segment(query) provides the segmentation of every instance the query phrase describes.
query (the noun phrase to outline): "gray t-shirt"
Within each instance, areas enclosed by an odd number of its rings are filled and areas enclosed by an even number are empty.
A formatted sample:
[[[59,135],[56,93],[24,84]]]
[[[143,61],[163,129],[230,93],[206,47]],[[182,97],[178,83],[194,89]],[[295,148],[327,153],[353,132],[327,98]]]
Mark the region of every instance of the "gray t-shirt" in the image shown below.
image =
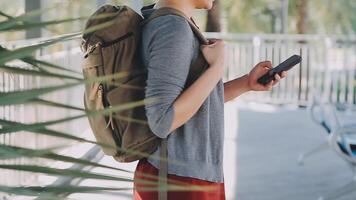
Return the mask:
[[[156,135],[161,138],[166,138],[168,135],[168,159],[175,162],[169,162],[168,167],[168,173],[186,177],[190,177],[213,182],[223,182],[223,156],[224,122],[224,90],[222,78],[193,117],[183,125],[171,133],[168,132],[173,120],[174,112],[173,103],[176,99],[183,91],[184,87],[192,61],[196,59],[200,50],[199,40],[194,34],[188,23],[183,17],[174,15],[167,15],[154,19],[144,26],[142,33],[142,42],[141,46],[143,61],[148,70],[148,74],[147,85],[145,89],[145,98],[154,97],[160,99],[156,103],[145,106],[149,126]],[[154,167],[159,168],[159,161],[152,157],[159,157],[159,148],[148,160]],[[150,10],[144,16],[151,14],[154,9]]]

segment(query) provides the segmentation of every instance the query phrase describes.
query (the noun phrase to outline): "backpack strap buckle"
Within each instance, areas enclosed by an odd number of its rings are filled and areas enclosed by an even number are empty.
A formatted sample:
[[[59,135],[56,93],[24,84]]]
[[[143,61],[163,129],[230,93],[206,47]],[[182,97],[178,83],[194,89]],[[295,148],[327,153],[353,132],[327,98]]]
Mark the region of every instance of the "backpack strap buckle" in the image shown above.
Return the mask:
[[[94,45],[89,45],[89,46],[85,52],[84,54],[84,58],[87,58],[89,55],[91,53],[97,48],[101,46],[101,43],[97,43]]]

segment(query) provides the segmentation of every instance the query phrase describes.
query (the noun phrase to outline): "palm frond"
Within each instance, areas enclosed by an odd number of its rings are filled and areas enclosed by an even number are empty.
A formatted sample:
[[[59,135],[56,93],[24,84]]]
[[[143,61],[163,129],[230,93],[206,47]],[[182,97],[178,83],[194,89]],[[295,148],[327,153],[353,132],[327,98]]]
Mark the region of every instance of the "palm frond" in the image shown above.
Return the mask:
[[[125,110],[131,109],[139,106],[143,106],[145,104],[145,100],[139,100],[141,101],[132,102],[110,107],[99,111],[89,111],[85,114],[78,115],[76,116],[68,117],[60,119],[43,122],[39,122],[30,124],[26,124],[21,126],[3,126],[0,130],[0,134],[10,133],[14,132],[23,131],[33,131],[38,129],[42,129],[48,126],[52,125],[66,122],[71,121],[89,116],[102,115],[109,115],[114,112],[119,112]]]
[[[49,77],[63,79],[69,79],[73,80],[82,81],[83,79],[67,75],[60,74],[48,72],[40,71],[36,70],[26,69],[23,68],[3,65],[4,66],[0,66],[0,72],[4,72],[16,74],[27,75],[43,77]]]
[[[81,33],[73,33],[75,34],[71,34],[59,37],[59,38],[52,39],[39,44],[29,46],[20,48],[13,50],[4,51],[0,51],[0,65],[4,65],[5,63],[13,60],[25,58],[29,56],[34,52],[44,47],[52,45],[56,43],[64,41],[66,39],[68,39],[80,34]]]
[[[63,169],[48,167],[33,165],[18,165],[4,164],[0,164],[0,169],[23,171],[35,173],[40,173],[48,175],[57,176],[63,176],[88,179],[106,180],[124,182],[133,182],[132,178],[123,177],[119,176],[112,176],[103,174],[87,172],[79,170],[71,169]]]
[[[19,16],[13,17],[4,13],[5,12],[1,12],[0,15],[4,16],[8,19],[0,22],[0,30],[10,27],[18,25],[24,22],[28,21],[28,19],[34,17],[39,16],[53,8],[47,8],[43,9],[39,9],[28,12],[23,14]]]
[[[64,71],[72,73],[79,75],[82,75],[82,73],[66,68],[62,66],[45,61],[36,59],[30,56],[21,59],[22,61],[31,65],[41,70],[42,71],[47,71],[46,68],[54,69],[57,70]],[[41,67],[44,66],[46,67]]]
[[[36,99],[32,99],[27,102],[29,103],[43,105],[53,107],[68,109],[72,110],[83,111],[84,113],[85,109],[83,108],[77,107],[66,104],[64,104],[43,99],[39,98],[34,98]]]
[[[0,92],[0,106],[21,104],[29,102],[31,100],[36,98],[41,95],[64,89],[69,88],[83,84],[88,84],[96,82],[106,82],[115,79],[119,79],[127,76],[129,72],[122,72],[118,73],[105,76],[97,77],[95,77],[81,81],[77,81],[73,83],[69,83],[61,85],[56,86],[52,86],[40,88],[31,89],[27,90],[23,90],[7,92]]]
[[[55,150],[56,150],[68,147],[69,146],[56,147],[38,150],[34,150],[23,148],[0,144],[0,160],[15,159],[15,158],[24,157],[40,157],[48,154]]]
[[[66,71],[72,73],[74,73],[78,75],[82,75],[82,74],[76,71],[68,69],[64,67],[51,63],[41,60],[36,59],[31,56],[27,56],[29,57],[20,58],[22,59],[19,59],[25,63],[29,64],[35,68],[39,69],[39,70],[44,72],[48,72],[46,68],[54,69],[62,71]],[[10,52],[10,50],[5,48],[0,45],[0,52]],[[41,67],[44,66],[46,67]]]
[[[134,173],[131,171],[125,170],[118,168],[100,164],[96,163],[86,160],[58,154],[52,152],[63,148],[65,148],[68,146],[64,146],[51,148],[39,150],[19,147],[7,145],[0,144],[0,160],[11,159],[23,157],[30,158],[34,157],[50,159],[56,161],[61,161],[75,164],[79,164],[87,166],[98,167],[114,170],[122,172],[130,173]]]
[[[62,85],[57,86],[53,86],[42,88],[26,90],[21,91],[5,92],[0,92],[0,106],[13,105],[25,103],[32,99],[36,98],[41,95],[67,88],[73,87],[81,84],[80,82],[76,82],[74,83],[70,83]]]
[[[0,32],[9,31],[27,30],[40,27],[46,27],[50,25],[54,25],[61,24],[81,20],[88,19],[84,17],[80,17],[78,18],[72,18],[60,20],[56,20],[39,22],[28,22],[20,24],[10,22],[4,25],[3,23],[2,27],[0,23]]]

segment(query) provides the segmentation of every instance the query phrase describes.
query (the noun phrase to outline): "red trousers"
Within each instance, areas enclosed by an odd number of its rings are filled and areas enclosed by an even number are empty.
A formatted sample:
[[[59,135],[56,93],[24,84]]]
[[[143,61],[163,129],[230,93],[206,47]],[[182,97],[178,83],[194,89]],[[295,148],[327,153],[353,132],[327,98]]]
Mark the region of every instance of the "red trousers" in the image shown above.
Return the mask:
[[[211,189],[204,191],[168,191],[168,199],[171,200],[225,200],[225,194],[224,183],[218,183],[206,181],[188,177],[184,177],[170,174],[168,174],[168,183],[187,186],[207,186]],[[139,161],[136,169],[134,177],[134,200],[158,200],[158,192],[153,190],[151,191],[144,190],[140,190],[140,188],[152,188],[158,184],[157,178],[152,177],[158,177],[159,170],[151,165],[145,158]],[[141,181],[150,181],[150,183],[143,183]],[[151,177],[143,176],[143,174],[152,176]],[[140,179],[141,183],[138,183]]]

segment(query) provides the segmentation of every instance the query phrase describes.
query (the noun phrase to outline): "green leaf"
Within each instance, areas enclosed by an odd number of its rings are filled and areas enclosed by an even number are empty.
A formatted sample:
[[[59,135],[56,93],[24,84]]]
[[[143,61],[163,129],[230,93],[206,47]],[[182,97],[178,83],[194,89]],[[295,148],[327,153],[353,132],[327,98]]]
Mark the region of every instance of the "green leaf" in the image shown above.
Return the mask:
[[[44,199],[48,200],[57,199],[66,199],[68,198],[62,197],[56,197],[55,194],[68,193],[97,193],[103,191],[123,191],[132,190],[132,188],[119,188],[101,187],[79,186],[71,185],[67,185],[69,186],[55,186],[33,187],[18,187],[0,186],[0,191],[5,193],[17,195],[33,196],[37,196],[41,195]]]
[[[45,135],[50,136],[57,137],[65,139],[74,140],[74,141],[91,143],[93,144],[97,144],[96,142],[82,138],[75,136],[71,134],[57,131],[45,128],[41,128],[43,129],[37,129],[33,131],[29,131],[31,132]],[[0,119],[0,125],[5,126],[26,126],[27,124],[5,120],[4,119]],[[109,146],[106,148],[110,148]]]
[[[72,18],[60,20],[47,21],[41,22],[28,22],[21,24],[19,24],[11,23],[6,26],[0,27],[0,32],[8,31],[21,30],[28,30],[33,28],[44,27],[51,25],[61,24],[75,21],[87,19],[88,18],[80,17],[78,18]]]
[[[49,149],[35,150],[17,147],[1,144],[0,145],[0,160],[13,159],[21,157],[40,157],[48,154],[55,150],[67,147],[67,146],[58,147],[48,148]]]
[[[59,193],[95,193],[101,191],[125,191],[132,190],[132,188],[122,188],[106,187],[102,187],[82,186],[48,186],[46,187],[27,187],[27,189],[28,189],[39,192],[40,193],[44,192]]]
[[[119,112],[125,110],[134,108],[139,106],[143,106],[145,104],[145,100],[140,100],[142,101],[137,101],[115,106],[98,111],[91,111],[84,114],[71,117],[62,118],[62,119],[48,121],[29,124],[24,125],[20,126],[3,126],[0,130],[0,134],[9,133],[20,131],[33,131],[38,129],[42,129],[48,126],[65,122],[71,121],[77,119],[78,119],[89,116],[102,115],[109,115],[114,112]]]
[[[65,104],[63,104],[56,102],[46,100],[38,98],[34,98],[36,99],[29,100],[28,103],[38,104],[43,105],[54,107],[67,109],[74,110],[83,111],[84,113],[85,109],[83,108],[81,108]]]
[[[27,90],[14,91],[8,92],[0,92],[0,105],[13,105],[26,103],[33,99],[36,99],[38,96],[46,94],[52,92],[76,86],[84,83],[87,84],[97,82],[104,82],[109,81],[113,79],[119,79],[127,76],[129,74],[126,72],[121,72],[119,73],[113,74],[105,76],[100,77],[96,77],[88,79],[78,82],[65,84],[63,85],[46,87]]]
[[[19,19],[13,18],[6,23],[0,24],[0,32],[5,31],[27,30],[29,29],[41,27],[47,27],[47,26],[60,24],[77,21],[90,19],[88,18],[90,17],[80,17],[76,18],[71,18],[59,20],[46,21],[38,22],[24,21],[27,19]],[[115,13],[111,14],[112,13],[104,13],[90,18],[93,19],[97,19],[111,17],[116,15]],[[18,23],[17,23],[13,23],[17,21]],[[21,23],[18,22],[23,22]]]
[[[94,19],[98,19],[112,17],[116,15],[116,13],[105,13],[92,17],[88,17],[86,16],[82,17],[65,19],[41,22],[32,22],[29,18],[40,15],[49,10],[48,7],[47,9],[37,10],[31,11],[19,16],[15,17],[10,16],[0,11],[0,15],[7,17],[8,19],[4,21],[0,22],[0,32],[2,31],[19,30],[30,29],[36,27],[45,27],[51,25],[60,24],[81,20]]]
[[[1,11],[0,10],[0,15],[5,17],[9,19],[12,19],[13,17],[9,15],[8,15],[5,13]]]
[[[71,83],[63,85],[58,86],[54,86],[43,88],[26,90],[22,91],[6,92],[0,92],[0,105],[4,106],[7,105],[11,105],[24,103],[32,99],[34,99],[41,95],[43,95],[51,92],[56,91],[63,89],[68,88],[82,84],[79,82],[75,82],[77,83]]]
[[[41,60],[38,60],[32,57],[28,57],[21,59],[22,61],[32,65],[42,70],[44,70],[44,68],[37,65],[42,65],[47,67],[53,69],[64,71],[71,72],[69,73],[74,73],[79,75],[83,75],[81,74],[83,73],[72,70],[66,68],[58,65]]]
[[[69,156],[60,155],[52,152],[53,151],[61,148],[65,148],[65,146],[60,147],[56,147],[47,149],[39,150],[25,148],[6,145],[1,145],[0,143],[0,159],[12,159],[16,158],[25,157],[29,158],[32,157],[36,157],[54,160],[55,161],[59,161],[71,163],[80,164],[86,166],[98,167],[124,172],[133,174],[134,172],[110,166],[92,162],[90,161],[78,158],[74,158]],[[136,172],[138,175],[156,180],[162,179],[159,176]],[[171,180],[169,181],[175,184],[184,184],[182,183],[184,182]],[[163,180],[165,180],[164,177]]]
[[[71,38],[76,35],[79,35],[79,33],[75,33],[77,34],[71,34],[59,37],[59,38],[54,39],[46,41],[42,43],[30,46],[20,48],[13,50],[4,51],[0,51],[0,65],[4,65],[7,62],[12,60],[21,59],[27,57],[33,53],[33,52],[42,48],[62,41],[66,39]]]
[[[134,181],[130,178],[123,177],[117,176],[112,176],[103,174],[88,172],[83,171],[79,170],[69,169],[63,169],[33,165],[18,165],[4,164],[0,164],[0,169],[16,170],[36,173],[40,173],[48,175],[59,176],[63,176],[79,178],[87,179],[108,180],[113,181],[128,182],[132,182]]]
[[[85,160],[61,155],[53,153],[47,153],[49,154],[44,154],[39,156],[39,157],[53,160],[57,161],[61,161],[66,162],[80,164],[87,166],[99,167],[114,170],[129,173],[134,173],[134,172],[118,168],[105,165],[100,164]]]
[[[8,15],[3,12],[1,12],[1,15],[6,16],[8,19],[4,21],[0,22],[0,30],[16,25],[18,25],[24,22],[25,20],[25,22],[30,18],[41,15],[42,14],[50,10],[52,8],[48,8],[44,9],[39,9],[28,12],[16,17],[13,17]]]
[[[10,73],[25,75],[37,76],[44,77],[50,77],[55,78],[66,79],[79,80],[79,81],[83,80],[83,79],[71,76],[47,72],[34,70],[21,68],[17,67],[13,67],[7,66],[3,65],[5,66],[0,66],[0,71]]]
[[[113,170],[122,171],[120,172],[134,173],[131,171],[125,170],[118,168],[100,164],[85,160],[68,156],[60,155],[52,152],[52,151],[63,148],[67,147],[68,146],[57,147],[46,149],[40,150],[25,148],[6,145],[0,144],[0,159],[10,159],[22,157],[37,157],[49,159],[57,161],[61,161],[70,163],[81,164],[87,166],[99,167]],[[13,156],[9,156],[10,153]]]
[[[124,187],[120,188],[116,187],[105,187],[85,186],[81,186],[70,185],[66,186],[47,186],[41,187],[37,186],[27,187],[18,187],[0,186],[0,191],[10,194],[21,195],[32,196],[47,195],[42,198],[48,199],[46,200],[52,199],[51,195],[59,194],[58,195],[62,194],[83,193],[100,193],[104,194],[110,191],[114,192],[115,191],[130,191],[134,188],[128,188]],[[158,191],[162,190],[163,191],[167,190],[172,191],[212,191],[216,189],[216,187],[202,186],[191,186],[186,184],[184,185],[174,185],[170,184],[167,188],[161,188],[150,186],[152,187],[142,187],[138,190],[143,191]],[[58,199],[54,196],[53,197],[54,199]],[[57,197],[60,198],[65,198],[63,197]]]
[[[0,185],[0,191],[8,194],[22,195],[27,196],[37,196],[38,194],[39,193],[30,189],[28,189],[25,187],[14,187],[4,186]]]
[[[34,131],[38,129],[42,129],[46,127],[47,126],[61,123],[66,122],[85,117],[87,115],[83,114],[85,115],[80,115],[72,117],[69,117],[51,121],[44,122],[40,122],[29,124],[25,124],[21,126],[3,126],[0,130],[0,134],[10,133],[14,132],[23,131]]]
[[[103,147],[115,150],[117,150],[133,154],[133,155],[137,155],[145,157],[151,156],[154,159],[167,161],[167,159],[145,153],[138,151],[126,149],[116,146],[112,146],[108,144],[102,143],[97,142],[78,137],[70,134],[53,130],[52,130],[45,128],[38,128],[34,130],[26,130],[29,132],[40,134],[67,139],[76,141],[81,142],[86,142],[91,144],[95,144]],[[0,125],[5,126],[9,126],[13,127],[17,126],[21,127],[22,126],[27,126],[27,124],[0,119]],[[177,165],[182,165],[184,166],[186,164],[172,160],[168,161]]]
[[[50,63],[45,61],[39,60],[36,59],[31,56],[26,57],[21,59],[20,60],[31,65],[36,68],[37,68],[42,71],[47,72],[49,71],[43,67],[39,65],[41,65],[45,66],[49,68],[58,70],[62,71],[66,71],[72,73],[79,74],[77,75],[82,75],[81,73],[73,70],[68,69],[58,65]],[[8,52],[11,51],[5,48],[0,45],[0,52]]]
[[[103,187],[83,186],[50,186],[48,187],[31,187],[31,190],[34,190],[39,192],[43,192],[62,193],[97,193],[103,191],[132,191],[132,188],[121,188],[107,187]]]
[[[30,132],[43,135],[55,137],[71,140],[79,142],[84,142],[101,146],[107,148],[116,149],[124,151],[124,149],[121,149],[117,147],[102,143],[99,143],[95,141],[85,139],[85,138],[78,137],[68,133],[58,131],[45,128],[41,128],[43,129],[38,129],[30,131],[29,132]],[[4,126],[26,126],[26,124],[0,119],[0,125]],[[25,132],[25,133],[29,133],[27,132]]]
[[[72,163],[81,164],[87,166],[99,167],[109,169],[133,174],[134,172],[118,168],[100,164],[85,160],[81,159],[73,158],[74,157],[65,156],[53,153],[49,153],[47,154],[43,154],[38,156],[38,157],[60,161]],[[138,175],[153,179],[157,180],[161,179],[160,177],[156,175],[152,175],[143,173],[136,172]],[[175,184],[183,184],[183,182],[179,181],[171,180],[169,181]],[[163,177],[162,179],[165,180]]]

